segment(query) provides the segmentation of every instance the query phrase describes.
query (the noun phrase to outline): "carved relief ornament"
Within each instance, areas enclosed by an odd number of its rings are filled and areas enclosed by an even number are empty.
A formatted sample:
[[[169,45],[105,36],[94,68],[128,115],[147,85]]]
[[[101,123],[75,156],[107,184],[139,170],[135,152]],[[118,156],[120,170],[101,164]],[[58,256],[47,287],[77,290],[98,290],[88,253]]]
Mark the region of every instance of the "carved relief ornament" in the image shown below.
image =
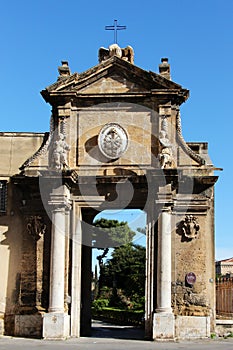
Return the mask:
[[[43,219],[41,216],[37,215],[38,216],[30,216],[26,218],[27,224],[27,231],[31,237],[32,236],[35,240],[39,240],[41,236],[45,233],[46,227],[46,226],[43,221]]]
[[[98,137],[98,145],[100,150],[103,155],[109,159],[116,159],[122,156],[125,151],[127,150],[128,144],[128,136],[126,132],[119,124],[113,123],[109,123],[104,126],[101,130]]]
[[[169,168],[173,167],[174,163],[174,161],[172,151],[172,145],[169,139],[168,134],[168,126],[167,117],[163,115],[161,125],[161,130],[159,136],[160,145],[161,149],[159,154],[158,156],[160,163],[161,169]]]
[[[70,146],[66,143],[65,139],[65,135],[63,133],[59,133],[57,136],[57,137],[53,144],[52,155],[52,168],[56,169],[57,170],[63,170],[64,168],[68,168],[67,152],[70,150]]]
[[[198,236],[199,231],[200,227],[198,223],[198,219],[195,216],[191,215],[186,215],[185,219],[182,224],[182,231],[183,235],[186,239],[191,240],[197,238]]]

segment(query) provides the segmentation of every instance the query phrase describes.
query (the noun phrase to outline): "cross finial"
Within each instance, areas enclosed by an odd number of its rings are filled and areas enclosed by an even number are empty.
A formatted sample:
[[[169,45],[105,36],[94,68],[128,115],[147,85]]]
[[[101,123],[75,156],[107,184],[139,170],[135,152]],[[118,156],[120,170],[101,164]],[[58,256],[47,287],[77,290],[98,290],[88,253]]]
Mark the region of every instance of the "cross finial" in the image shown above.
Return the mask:
[[[110,26],[105,26],[105,30],[114,30],[114,43],[117,44],[117,31],[120,30],[125,30],[126,28],[126,26],[119,25],[117,24],[117,20],[114,20],[114,25]]]

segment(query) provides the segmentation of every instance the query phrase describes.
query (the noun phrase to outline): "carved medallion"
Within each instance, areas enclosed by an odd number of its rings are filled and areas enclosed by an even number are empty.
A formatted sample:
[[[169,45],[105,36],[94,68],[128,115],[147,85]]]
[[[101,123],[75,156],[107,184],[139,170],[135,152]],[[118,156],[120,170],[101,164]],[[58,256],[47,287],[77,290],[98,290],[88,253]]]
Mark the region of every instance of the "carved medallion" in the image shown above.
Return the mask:
[[[182,227],[183,235],[189,240],[193,240],[191,239],[197,238],[197,236],[199,232],[200,227],[198,223],[198,219],[195,216],[191,215],[187,215],[185,218],[185,220]]]
[[[114,123],[109,123],[111,124],[106,124],[101,130],[98,137],[98,145],[100,150],[103,155],[109,159],[115,159],[120,158],[127,149],[128,145],[128,136],[125,130],[119,125]]]

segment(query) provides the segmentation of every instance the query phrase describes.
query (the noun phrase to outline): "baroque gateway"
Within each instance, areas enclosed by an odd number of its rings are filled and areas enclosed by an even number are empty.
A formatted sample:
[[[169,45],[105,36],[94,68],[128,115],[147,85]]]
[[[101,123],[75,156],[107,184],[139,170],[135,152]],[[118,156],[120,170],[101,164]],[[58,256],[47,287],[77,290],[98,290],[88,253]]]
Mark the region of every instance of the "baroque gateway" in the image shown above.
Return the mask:
[[[99,64],[82,73],[71,73],[67,62],[62,62],[57,81],[41,92],[43,97],[52,107],[52,113],[49,133],[1,133],[1,176],[0,257],[1,261],[0,292],[0,330],[2,334],[20,336],[36,336],[48,339],[60,339],[91,334],[91,258],[93,227],[93,220],[96,214],[105,209],[143,209],[147,215],[146,248],[146,284],[145,333],[147,338],[156,340],[182,338],[209,337],[215,326],[214,207],[214,185],[217,179],[214,175],[214,167],[208,155],[207,143],[186,143],[182,136],[180,106],[189,97],[189,91],[171,80],[168,60],[164,58],[159,66],[159,73],[149,72],[134,65],[134,53],[132,47],[120,48],[116,43],[107,48],[99,49]]]

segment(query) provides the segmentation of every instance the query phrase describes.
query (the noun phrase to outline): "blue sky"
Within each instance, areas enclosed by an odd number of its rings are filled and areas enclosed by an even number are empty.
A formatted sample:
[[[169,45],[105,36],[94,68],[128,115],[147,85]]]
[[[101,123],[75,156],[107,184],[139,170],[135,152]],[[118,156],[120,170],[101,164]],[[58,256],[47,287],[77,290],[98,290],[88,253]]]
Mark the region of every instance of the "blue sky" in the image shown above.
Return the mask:
[[[118,19],[118,23],[127,26],[127,30],[119,32],[118,41],[120,46],[132,45],[135,52],[135,64],[144,69],[157,72],[161,57],[168,57],[171,65],[172,79],[190,90],[190,98],[182,107],[183,134],[187,141],[207,141],[209,145],[209,153],[216,167],[224,168],[223,172],[216,172],[220,177],[216,187],[216,259],[233,257],[232,201],[232,174],[233,170],[232,153],[233,126],[232,119],[233,43],[233,0],[168,0],[164,1],[150,0],[139,1],[135,0],[100,1],[58,0],[1,0],[0,21],[1,44],[0,67],[1,131],[47,131],[49,127],[50,106],[45,103],[40,95],[42,89],[56,81],[58,73],[57,68],[62,60],[68,60],[72,72],[81,72],[97,64],[97,54],[99,47],[111,45],[114,33],[104,30],[105,25],[112,25],[114,19]]]

